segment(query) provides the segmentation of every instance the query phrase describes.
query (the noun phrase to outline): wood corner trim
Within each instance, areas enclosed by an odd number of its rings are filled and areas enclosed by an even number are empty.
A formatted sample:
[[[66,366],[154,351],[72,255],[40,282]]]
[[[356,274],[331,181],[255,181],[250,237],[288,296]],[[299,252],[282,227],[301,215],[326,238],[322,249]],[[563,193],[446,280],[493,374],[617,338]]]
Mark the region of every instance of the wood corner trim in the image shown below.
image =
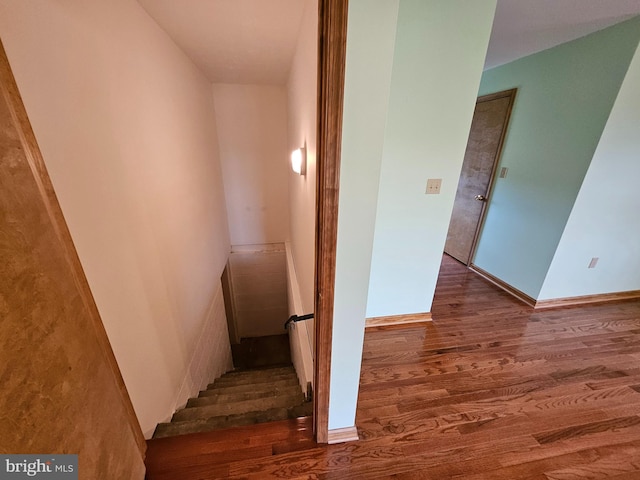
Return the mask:
[[[531,307],[535,307],[536,303],[536,300],[528,295],[503,281],[473,264],[472,264],[467,267],[488,281]]]
[[[423,312],[425,313],[406,314],[387,316],[365,318],[365,328],[369,328],[385,326],[408,325],[429,322],[433,320],[431,312]]]
[[[358,441],[359,437],[358,432],[356,426],[348,427],[328,430],[328,444],[334,444],[347,442],[354,441]]]
[[[512,88],[514,89],[510,89],[494,93],[488,94],[478,97],[477,102],[483,102],[495,100],[501,98],[510,97],[510,103],[512,104],[514,100],[518,90],[517,88]],[[507,123],[509,122],[504,122]]]
[[[544,309],[559,308],[569,306],[576,306],[597,303],[606,303],[627,300],[640,299],[640,290],[632,290],[634,291],[629,291],[590,295],[570,297],[559,298],[536,301],[534,307],[535,310]]]
[[[635,290],[619,292],[600,294],[540,300],[536,300],[482,269],[472,264],[468,268],[498,287],[530,306],[537,310],[549,309],[598,303],[605,303],[636,299],[640,299],[640,290]]]
[[[335,281],[339,179],[342,130],[342,116],[346,54],[348,0],[318,0],[318,61],[317,108],[316,234],[315,287],[316,345],[314,399],[314,434],[318,443],[327,443],[329,439],[328,425],[332,335],[333,329],[333,308]]]

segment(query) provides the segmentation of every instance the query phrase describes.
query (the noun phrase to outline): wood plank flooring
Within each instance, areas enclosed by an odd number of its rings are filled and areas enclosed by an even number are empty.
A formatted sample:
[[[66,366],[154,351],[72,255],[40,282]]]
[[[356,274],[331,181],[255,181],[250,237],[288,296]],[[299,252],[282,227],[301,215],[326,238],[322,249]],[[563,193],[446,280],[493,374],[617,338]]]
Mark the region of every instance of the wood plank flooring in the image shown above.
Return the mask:
[[[640,479],[640,301],[631,301],[544,311],[533,311],[445,255],[432,310],[434,323],[415,327],[383,327],[366,331],[357,420],[361,441],[331,446],[313,444],[309,418],[186,437],[162,443],[148,442],[148,480],[233,478],[238,479],[413,479],[520,480]]]

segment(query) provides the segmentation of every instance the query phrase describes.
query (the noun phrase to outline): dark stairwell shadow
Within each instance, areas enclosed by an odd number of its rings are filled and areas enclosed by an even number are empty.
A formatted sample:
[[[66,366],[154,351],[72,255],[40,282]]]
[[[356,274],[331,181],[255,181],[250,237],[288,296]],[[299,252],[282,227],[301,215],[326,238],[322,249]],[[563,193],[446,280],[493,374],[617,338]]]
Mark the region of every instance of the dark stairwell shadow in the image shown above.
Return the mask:
[[[258,337],[242,338],[239,344],[234,344],[231,346],[234,366],[236,370],[241,370],[263,368],[292,366],[289,338],[288,334],[286,334]]]

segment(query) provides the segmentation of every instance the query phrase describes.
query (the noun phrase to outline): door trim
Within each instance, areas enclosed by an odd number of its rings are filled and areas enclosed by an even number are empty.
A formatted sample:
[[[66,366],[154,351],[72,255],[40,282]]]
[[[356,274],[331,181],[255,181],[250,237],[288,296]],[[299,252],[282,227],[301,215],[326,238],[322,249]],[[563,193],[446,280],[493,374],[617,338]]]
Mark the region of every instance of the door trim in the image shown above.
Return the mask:
[[[342,129],[342,119],[346,50],[348,0],[318,0],[318,89],[317,132],[316,227],[315,300],[315,347],[316,353],[314,367],[315,384],[314,395],[314,433],[318,443],[328,443],[328,418],[330,383],[332,336],[337,234],[339,181]]]
[[[500,161],[513,108],[518,88],[514,88],[478,97],[476,104],[508,97],[509,101],[505,118],[494,160],[487,188],[487,200],[483,206],[473,238],[469,257],[466,266],[472,266],[477,246],[489,203],[491,198],[497,168]]]

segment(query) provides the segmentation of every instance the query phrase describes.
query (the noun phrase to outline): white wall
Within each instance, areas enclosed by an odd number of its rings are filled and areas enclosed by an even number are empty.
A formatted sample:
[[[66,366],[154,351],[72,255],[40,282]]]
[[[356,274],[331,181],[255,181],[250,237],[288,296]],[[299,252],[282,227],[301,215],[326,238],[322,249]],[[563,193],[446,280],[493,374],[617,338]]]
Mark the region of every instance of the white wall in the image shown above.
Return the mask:
[[[401,0],[393,72],[389,112],[386,129],[367,310],[368,317],[429,312],[434,292],[479,84],[493,19],[496,1]],[[441,195],[424,195],[428,178],[442,179]]]
[[[203,323],[201,330],[197,332],[195,344],[191,349],[192,351],[185,376],[182,381],[175,404],[174,410],[185,406],[189,398],[196,396],[199,391],[205,389],[208,384],[232,368],[232,362],[229,342],[229,338],[222,286],[219,280],[211,306],[207,315],[207,320]]]
[[[188,390],[198,389],[202,372],[220,374],[232,365],[220,293],[220,277],[230,249],[220,167],[217,154],[216,129],[210,83],[134,0],[115,0],[104,2],[31,0],[27,2],[0,2],[0,34],[66,219],[143,431],[150,436],[157,422],[167,419]],[[203,333],[214,341],[205,351],[198,342]]]
[[[541,290],[580,189],[640,38],[640,16],[619,24],[484,72],[478,94],[483,95],[517,87],[518,91],[510,118],[508,131],[497,169],[508,167],[509,175],[494,182],[472,262],[476,266],[532,298],[539,299]]]
[[[640,130],[640,47],[636,52],[625,77],[576,200],[540,293],[539,300],[628,291],[640,289],[640,241],[640,191],[637,186],[640,176]],[[587,268],[592,257],[600,257],[597,266],[591,270]]]
[[[379,177],[391,79],[398,0],[350,0],[349,5],[341,161],[336,270],[329,407],[329,430],[354,426],[359,381],[365,316]]]
[[[220,153],[223,175],[230,235],[232,245],[242,245],[280,243],[288,239],[288,202],[287,101],[285,88],[281,86],[214,84],[213,88]]]
[[[351,0],[349,10],[339,213],[329,418],[329,430],[354,426],[365,317],[422,312],[430,309],[459,174],[496,4],[495,0],[469,2],[446,0],[411,0],[389,1]],[[424,191],[427,178],[443,178],[442,195],[426,197]]]
[[[291,250],[302,302],[302,311],[293,313],[301,314],[313,312],[314,308],[316,180],[317,57],[317,0],[304,0],[306,4],[301,24],[297,47],[293,60],[287,84],[288,128],[287,154],[305,144],[307,151],[307,176],[299,176],[288,167],[289,207],[290,211],[289,222]]]
[[[289,240],[286,244],[287,252],[287,269],[289,314],[303,315],[314,311],[315,283],[315,230],[316,208],[316,151],[317,121],[317,47],[318,11],[317,0],[304,0],[305,4],[296,47],[287,84],[288,153],[301,146],[306,146],[307,154],[307,168],[305,176],[297,175],[288,167],[289,205]],[[313,356],[315,332],[315,323],[312,319],[294,324],[290,328],[290,341],[292,358],[302,389],[306,392],[307,382],[313,383]]]
[[[307,394],[307,383],[314,385],[314,367],[313,363],[314,347],[313,343],[314,335],[313,329],[314,325],[313,319],[295,322],[289,324],[289,339],[291,355],[291,359],[297,374],[302,391]],[[303,315],[302,301],[296,272],[290,242],[285,242],[287,267],[286,269],[287,277],[287,290],[288,308],[289,316],[294,315]]]

